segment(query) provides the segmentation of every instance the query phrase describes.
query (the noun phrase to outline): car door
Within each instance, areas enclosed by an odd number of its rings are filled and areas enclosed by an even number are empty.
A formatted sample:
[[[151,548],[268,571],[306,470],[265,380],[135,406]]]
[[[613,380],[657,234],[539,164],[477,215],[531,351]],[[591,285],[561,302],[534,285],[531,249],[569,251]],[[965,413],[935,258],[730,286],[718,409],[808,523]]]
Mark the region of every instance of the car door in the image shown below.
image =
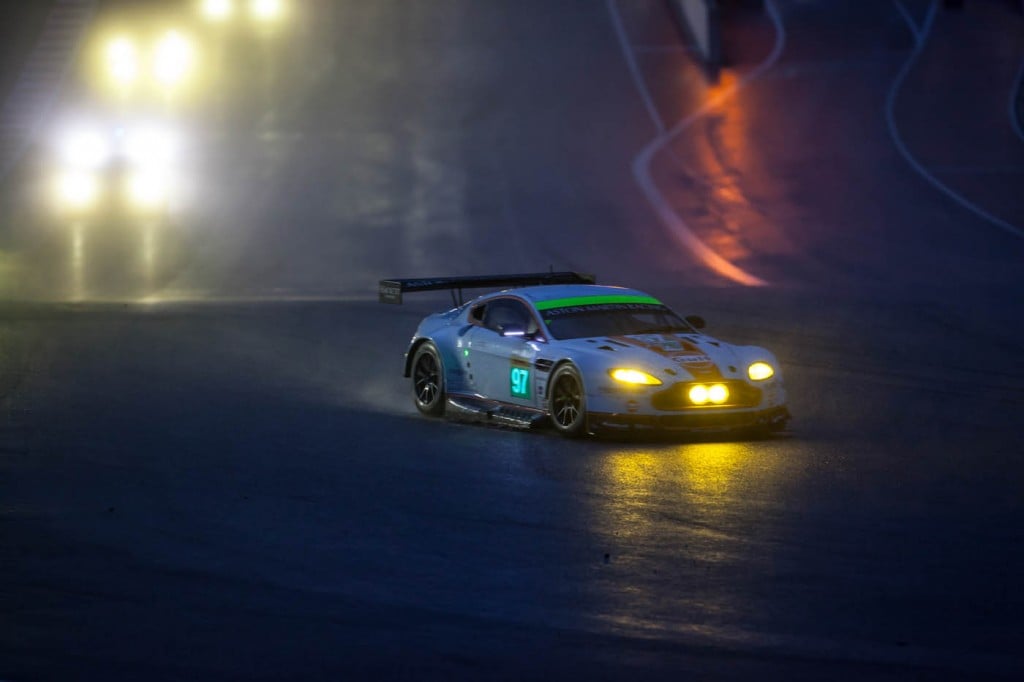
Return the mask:
[[[530,336],[537,331],[537,324],[528,307],[519,299],[502,297],[490,300],[482,304],[483,308],[473,310],[470,317],[474,327],[467,333],[469,353],[466,357],[474,384],[482,395],[488,398],[517,405],[533,407],[538,403],[534,381],[533,362],[537,354],[536,343]]]

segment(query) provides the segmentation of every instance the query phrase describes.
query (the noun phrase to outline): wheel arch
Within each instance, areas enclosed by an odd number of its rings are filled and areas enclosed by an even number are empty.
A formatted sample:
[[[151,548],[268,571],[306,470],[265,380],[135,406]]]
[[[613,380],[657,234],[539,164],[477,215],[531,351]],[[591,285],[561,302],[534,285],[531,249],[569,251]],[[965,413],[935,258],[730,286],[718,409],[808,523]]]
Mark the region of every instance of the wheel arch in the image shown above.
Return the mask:
[[[413,341],[406,353],[404,363],[404,371],[403,376],[408,379],[411,375],[412,363],[416,353],[425,343],[432,343],[436,349],[437,345],[430,337],[420,337]]]
[[[560,368],[565,365],[573,365],[580,377],[583,388],[584,394],[586,394],[586,382],[584,378],[583,371],[577,362],[570,358],[565,357],[556,361],[552,366],[548,374],[544,393],[546,400],[550,400],[551,383],[555,375]]]
[[[573,369],[581,385],[581,390],[583,398],[583,415],[582,430],[575,433],[573,437],[591,433],[588,406],[589,400],[587,392],[587,383],[584,370],[577,361],[572,358],[566,357],[558,360],[551,368],[547,381],[545,392],[546,411],[549,418],[553,422],[555,418],[552,403],[552,393],[553,382],[560,369],[567,366]]]

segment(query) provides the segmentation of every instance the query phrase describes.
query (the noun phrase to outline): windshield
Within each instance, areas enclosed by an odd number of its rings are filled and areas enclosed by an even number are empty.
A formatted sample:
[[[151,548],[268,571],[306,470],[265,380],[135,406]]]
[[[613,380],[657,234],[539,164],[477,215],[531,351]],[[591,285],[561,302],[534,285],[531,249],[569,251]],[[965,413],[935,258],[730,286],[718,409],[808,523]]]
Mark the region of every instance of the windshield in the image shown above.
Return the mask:
[[[553,338],[560,339],[630,335],[648,333],[695,333],[695,329],[664,305],[642,304],[608,304],[604,305],[588,305],[549,309],[542,312],[545,324]]]

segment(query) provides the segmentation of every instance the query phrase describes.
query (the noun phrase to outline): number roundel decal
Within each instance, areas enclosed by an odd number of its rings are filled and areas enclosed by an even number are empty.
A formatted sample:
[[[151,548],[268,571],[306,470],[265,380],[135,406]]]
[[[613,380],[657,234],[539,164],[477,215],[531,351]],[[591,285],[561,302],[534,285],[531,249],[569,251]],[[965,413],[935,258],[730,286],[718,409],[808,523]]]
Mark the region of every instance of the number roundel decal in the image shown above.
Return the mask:
[[[514,397],[526,399],[530,397],[530,370],[522,367],[512,367],[510,373],[510,394]]]

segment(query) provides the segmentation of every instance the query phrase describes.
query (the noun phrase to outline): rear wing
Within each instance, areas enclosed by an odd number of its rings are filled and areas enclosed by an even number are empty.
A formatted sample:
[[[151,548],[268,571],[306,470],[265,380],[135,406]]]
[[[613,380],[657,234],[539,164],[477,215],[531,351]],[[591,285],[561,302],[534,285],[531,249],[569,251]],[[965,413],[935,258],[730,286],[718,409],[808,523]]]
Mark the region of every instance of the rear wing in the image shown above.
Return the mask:
[[[574,284],[595,284],[595,276],[570,272],[544,272],[540,273],[449,277],[422,279],[387,279],[379,281],[379,303],[402,304],[403,293],[410,293],[450,289],[454,305],[459,306],[463,303],[462,289],[519,287],[541,285]]]

